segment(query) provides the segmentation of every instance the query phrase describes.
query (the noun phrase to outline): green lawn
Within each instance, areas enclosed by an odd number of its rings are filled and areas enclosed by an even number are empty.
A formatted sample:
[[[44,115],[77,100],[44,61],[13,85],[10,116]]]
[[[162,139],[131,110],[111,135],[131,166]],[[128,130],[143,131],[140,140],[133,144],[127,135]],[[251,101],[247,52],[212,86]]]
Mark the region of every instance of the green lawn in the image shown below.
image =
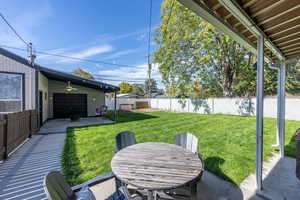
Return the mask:
[[[113,156],[112,152],[115,147],[115,137],[118,132],[128,130],[134,132],[138,142],[146,142],[155,141],[173,143],[176,135],[183,132],[189,132],[195,135],[199,138],[199,150],[203,155],[205,159],[205,169],[221,177],[238,185],[244,179],[251,173],[255,171],[255,150],[256,144],[255,121],[255,117],[247,117],[227,115],[205,115],[189,113],[153,112],[151,113],[120,113],[117,124],[92,126],[88,127],[68,129],[68,133],[62,161],[63,171],[64,174],[71,185],[78,184],[111,170],[110,166],[110,162]],[[265,118],[264,134],[264,159],[270,156],[272,152],[279,150],[273,149],[271,145],[276,141],[276,119]],[[300,125],[300,121],[286,121],[286,154],[290,156],[294,156],[295,146],[292,137],[295,131]]]

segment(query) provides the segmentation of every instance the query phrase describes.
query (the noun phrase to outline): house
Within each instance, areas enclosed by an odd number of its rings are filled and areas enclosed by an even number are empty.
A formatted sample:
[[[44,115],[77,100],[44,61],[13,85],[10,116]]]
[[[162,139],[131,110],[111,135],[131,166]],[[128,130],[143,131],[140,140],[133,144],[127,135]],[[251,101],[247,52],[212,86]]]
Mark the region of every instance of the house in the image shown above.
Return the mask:
[[[105,105],[105,93],[116,92],[120,89],[115,86],[101,82],[83,78],[75,75],[43,67],[37,64],[31,65],[28,60],[4,49],[0,47],[0,113],[14,112],[32,109],[37,109],[39,112],[40,124],[44,123],[46,120],[54,118],[67,118],[75,114],[81,117],[86,117],[95,116],[96,109],[102,105]]]
[[[129,93],[125,93],[123,94],[117,94],[117,98],[138,98],[141,96],[134,94]]]

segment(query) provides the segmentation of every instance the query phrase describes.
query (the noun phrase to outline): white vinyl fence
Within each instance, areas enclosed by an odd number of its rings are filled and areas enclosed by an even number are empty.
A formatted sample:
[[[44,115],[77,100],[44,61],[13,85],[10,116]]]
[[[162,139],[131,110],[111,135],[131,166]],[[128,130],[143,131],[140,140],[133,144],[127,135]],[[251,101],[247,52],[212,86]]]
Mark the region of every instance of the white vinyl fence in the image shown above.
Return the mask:
[[[154,109],[177,112],[189,112],[205,114],[221,114],[244,115],[249,115],[254,116],[256,113],[256,98],[220,98],[198,99],[186,99],[164,98],[140,99],[128,98],[130,99],[122,98],[118,98],[117,101],[117,109],[119,109],[121,104],[133,104],[135,107],[135,102],[143,102],[147,101],[150,107]],[[286,119],[293,120],[300,120],[300,98],[286,98]],[[277,116],[277,98],[265,98],[264,103],[264,116],[276,118]],[[114,99],[106,99],[106,104],[109,109],[114,109]]]

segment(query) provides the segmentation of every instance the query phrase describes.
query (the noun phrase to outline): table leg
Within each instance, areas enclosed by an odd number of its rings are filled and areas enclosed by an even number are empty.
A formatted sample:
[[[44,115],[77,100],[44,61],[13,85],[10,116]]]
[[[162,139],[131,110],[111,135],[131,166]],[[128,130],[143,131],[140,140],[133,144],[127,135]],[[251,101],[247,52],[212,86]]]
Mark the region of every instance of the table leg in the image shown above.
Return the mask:
[[[190,187],[191,187],[191,200],[197,200],[197,182],[193,182],[195,183],[192,183]]]
[[[156,200],[156,198],[154,199],[154,197],[153,193],[154,195],[153,191],[149,190],[147,190],[147,198],[148,200]]]

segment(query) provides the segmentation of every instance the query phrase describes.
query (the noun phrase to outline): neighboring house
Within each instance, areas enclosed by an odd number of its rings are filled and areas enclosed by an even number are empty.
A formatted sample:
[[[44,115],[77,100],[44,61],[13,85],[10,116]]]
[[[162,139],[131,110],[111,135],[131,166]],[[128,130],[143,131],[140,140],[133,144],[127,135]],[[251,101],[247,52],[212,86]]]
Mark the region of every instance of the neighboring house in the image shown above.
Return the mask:
[[[95,116],[96,109],[102,105],[105,105],[105,93],[119,91],[118,87],[105,83],[83,78],[75,75],[58,71],[43,67],[37,64],[33,66],[28,62],[28,60],[4,49],[0,48],[0,112],[14,112],[32,109],[38,109],[40,114],[40,122],[43,123],[48,119],[57,118],[67,118],[74,114],[81,116],[79,117]]]
[[[125,93],[123,94],[117,94],[117,98],[139,98],[140,96],[135,94]]]

